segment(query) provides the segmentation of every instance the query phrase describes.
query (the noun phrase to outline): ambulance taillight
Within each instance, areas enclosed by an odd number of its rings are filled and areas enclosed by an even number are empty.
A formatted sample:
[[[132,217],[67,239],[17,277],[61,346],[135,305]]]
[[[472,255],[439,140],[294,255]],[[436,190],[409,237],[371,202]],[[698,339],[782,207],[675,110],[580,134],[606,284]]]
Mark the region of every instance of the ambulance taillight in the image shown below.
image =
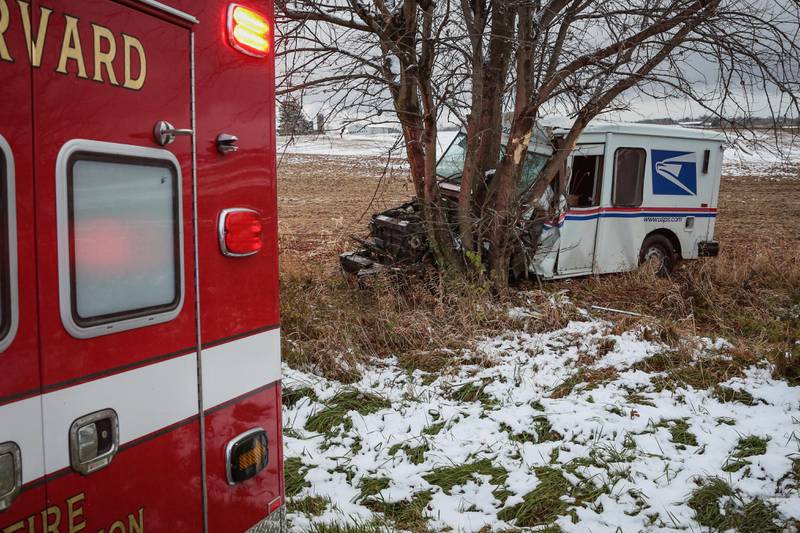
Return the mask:
[[[231,4],[228,9],[227,30],[230,44],[237,50],[248,55],[259,58],[265,58],[270,53],[270,25],[268,19],[263,15],[256,11],[237,4]]]
[[[260,251],[263,245],[262,238],[263,228],[259,213],[253,210],[243,208],[225,209],[221,214],[219,224],[220,247],[224,255],[232,257],[244,257],[256,254]]]

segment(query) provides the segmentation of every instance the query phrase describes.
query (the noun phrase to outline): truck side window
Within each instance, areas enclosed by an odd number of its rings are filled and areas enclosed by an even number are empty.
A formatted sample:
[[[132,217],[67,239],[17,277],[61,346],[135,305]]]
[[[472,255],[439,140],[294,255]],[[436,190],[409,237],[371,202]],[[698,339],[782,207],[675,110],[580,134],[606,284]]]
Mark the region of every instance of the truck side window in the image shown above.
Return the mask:
[[[612,199],[613,207],[636,207],[641,206],[643,198],[643,190],[646,161],[646,150],[639,148],[618,148],[615,154],[614,179]]]
[[[69,279],[65,280],[69,285],[72,324],[78,328],[90,328],[145,317],[136,327],[148,324],[147,318],[175,311],[182,303],[182,248],[179,171],[171,161],[104,153],[76,152],[71,155],[67,164],[67,202],[69,246]]]
[[[603,170],[603,156],[575,156],[573,160],[572,169],[572,175],[570,181],[568,198],[570,207],[576,207],[581,208],[598,206],[600,201],[600,194]]]

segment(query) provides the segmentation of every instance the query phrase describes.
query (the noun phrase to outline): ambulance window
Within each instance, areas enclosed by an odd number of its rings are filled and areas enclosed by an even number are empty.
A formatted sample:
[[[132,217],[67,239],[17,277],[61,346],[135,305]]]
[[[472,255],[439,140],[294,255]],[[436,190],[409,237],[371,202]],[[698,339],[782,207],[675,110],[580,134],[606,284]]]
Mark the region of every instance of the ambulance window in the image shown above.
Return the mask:
[[[612,204],[616,207],[639,207],[642,203],[644,178],[646,162],[646,150],[639,148],[620,148],[616,150],[615,159],[613,194]]]
[[[4,151],[0,147],[0,203],[3,207],[0,217],[0,342],[7,337],[11,324],[11,293],[9,235],[9,210],[6,206],[9,200],[8,189],[8,181],[7,160]]]
[[[182,302],[182,278],[179,171],[171,161],[166,160],[83,152],[73,153],[67,165],[70,301],[72,320],[78,328],[89,328],[160,315],[176,310]],[[133,326],[149,325],[145,319]]]

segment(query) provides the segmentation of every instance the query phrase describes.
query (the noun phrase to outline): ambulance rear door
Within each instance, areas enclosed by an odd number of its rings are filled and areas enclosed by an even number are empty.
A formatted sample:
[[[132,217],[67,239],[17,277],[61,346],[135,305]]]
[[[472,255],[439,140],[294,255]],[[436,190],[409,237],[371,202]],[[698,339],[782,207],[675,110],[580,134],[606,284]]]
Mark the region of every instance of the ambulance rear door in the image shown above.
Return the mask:
[[[34,224],[31,70],[17,3],[0,0],[0,162],[0,531],[28,531],[29,520],[37,517],[45,505],[44,475],[41,414],[41,395],[37,322],[36,258]]]
[[[42,515],[50,531],[203,531],[202,493],[192,201],[192,18],[155,2],[96,0],[44,0],[32,4],[34,48],[41,51],[40,64],[34,68],[35,164],[40,322],[47,509]]]

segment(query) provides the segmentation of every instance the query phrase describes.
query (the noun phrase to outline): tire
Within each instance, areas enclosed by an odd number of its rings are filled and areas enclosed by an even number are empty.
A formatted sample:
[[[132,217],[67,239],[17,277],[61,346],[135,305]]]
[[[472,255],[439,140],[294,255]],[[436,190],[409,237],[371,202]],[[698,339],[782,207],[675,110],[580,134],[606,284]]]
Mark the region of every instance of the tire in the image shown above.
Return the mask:
[[[676,263],[675,250],[671,242],[666,236],[659,234],[655,234],[646,238],[642,246],[640,253],[640,266],[642,266],[653,263],[653,268],[658,276],[668,276],[673,270]]]

